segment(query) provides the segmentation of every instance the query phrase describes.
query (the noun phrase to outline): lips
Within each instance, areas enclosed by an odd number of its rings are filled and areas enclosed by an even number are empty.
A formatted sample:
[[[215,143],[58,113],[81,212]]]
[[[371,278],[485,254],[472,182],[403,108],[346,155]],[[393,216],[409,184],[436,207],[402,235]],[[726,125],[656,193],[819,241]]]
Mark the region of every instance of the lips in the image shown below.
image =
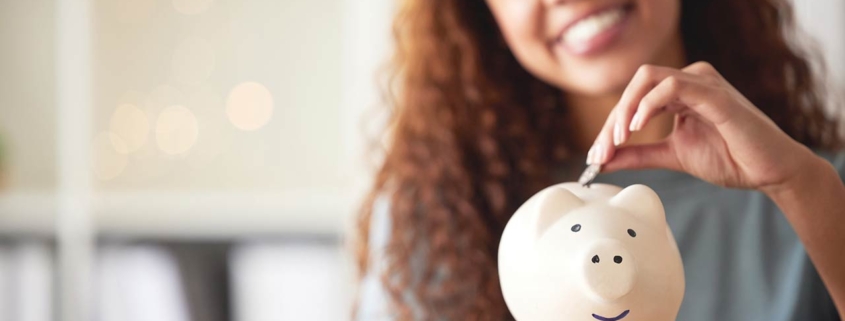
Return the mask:
[[[604,317],[596,314],[592,314],[593,317],[598,320],[603,321],[617,321],[622,319],[627,316],[630,311],[631,310],[626,310],[617,316],[612,318]]]
[[[623,7],[619,6],[586,17],[577,21],[564,31],[560,40],[564,42],[581,41],[587,41],[603,31],[620,22],[626,16],[626,11]]]
[[[587,12],[569,21],[555,39],[555,43],[559,44],[576,54],[583,54],[595,51],[609,44],[619,35],[632,11],[634,7],[633,3],[624,3],[598,8]]]

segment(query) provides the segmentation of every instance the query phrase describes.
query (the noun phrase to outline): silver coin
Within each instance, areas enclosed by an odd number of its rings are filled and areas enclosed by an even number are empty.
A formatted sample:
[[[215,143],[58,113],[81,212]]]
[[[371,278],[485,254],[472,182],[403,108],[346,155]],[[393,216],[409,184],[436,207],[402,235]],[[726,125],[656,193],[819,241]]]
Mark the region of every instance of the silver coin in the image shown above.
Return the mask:
[[[580,185],[587,187],[592,183],[601,170],[601,164],[593,164],[589,165],[581,175],[578,181]]]

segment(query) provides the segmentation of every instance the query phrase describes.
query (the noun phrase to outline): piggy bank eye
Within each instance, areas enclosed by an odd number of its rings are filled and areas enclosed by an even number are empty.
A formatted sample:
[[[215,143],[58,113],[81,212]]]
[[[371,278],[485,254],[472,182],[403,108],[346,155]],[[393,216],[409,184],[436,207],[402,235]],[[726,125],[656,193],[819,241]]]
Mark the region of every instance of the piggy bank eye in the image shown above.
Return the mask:
[[[580,231],[581,230],[581,226],[580,224],[576,224],[571,227],[571,231],[576,232]]]
[[[636,237],[637,234],[636,233],[633,229],[628,229],[627,232],[631,237]]]

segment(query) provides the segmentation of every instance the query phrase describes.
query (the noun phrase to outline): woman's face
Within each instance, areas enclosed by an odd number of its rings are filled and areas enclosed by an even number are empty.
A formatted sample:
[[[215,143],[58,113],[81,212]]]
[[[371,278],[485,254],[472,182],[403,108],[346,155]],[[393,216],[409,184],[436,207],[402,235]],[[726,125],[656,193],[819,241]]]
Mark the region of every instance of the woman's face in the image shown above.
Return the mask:
[[[589,95],[603,95],[621,92],[640,65],[647,64],[676,65],[684,63],[682,44],[679,30],[680,0],[486,0],[511,50],[523,66],[535,76],[572,94]]]

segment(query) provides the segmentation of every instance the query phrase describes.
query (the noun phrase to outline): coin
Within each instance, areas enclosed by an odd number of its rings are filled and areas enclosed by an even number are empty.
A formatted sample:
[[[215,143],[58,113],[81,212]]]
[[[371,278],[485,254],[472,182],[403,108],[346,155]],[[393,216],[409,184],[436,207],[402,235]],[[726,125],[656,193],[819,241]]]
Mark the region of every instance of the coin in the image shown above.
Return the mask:
[[[601,164],[590,164],[581,175],[578,181],[580,185],[587,187],[592,183],[601,170]]]

